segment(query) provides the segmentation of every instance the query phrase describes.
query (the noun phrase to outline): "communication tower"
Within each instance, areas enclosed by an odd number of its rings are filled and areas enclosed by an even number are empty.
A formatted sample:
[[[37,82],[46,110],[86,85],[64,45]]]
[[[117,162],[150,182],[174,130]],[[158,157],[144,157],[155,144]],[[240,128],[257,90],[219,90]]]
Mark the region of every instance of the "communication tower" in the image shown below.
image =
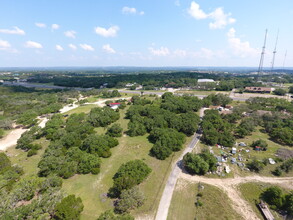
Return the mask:
[[[266,28],[265,35],[264,44],[262,49],[260,61],[259,66],[258,73],[259,75],[262,74],[263,70],[263,65],[265,50],[266,44],[267,34],[268,30]]]

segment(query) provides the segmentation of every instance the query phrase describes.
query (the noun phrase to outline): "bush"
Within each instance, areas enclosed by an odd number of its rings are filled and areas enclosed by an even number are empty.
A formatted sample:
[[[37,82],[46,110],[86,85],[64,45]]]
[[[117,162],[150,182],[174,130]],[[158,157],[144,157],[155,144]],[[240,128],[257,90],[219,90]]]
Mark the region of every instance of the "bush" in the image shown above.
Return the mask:
[[[209,169],[209,165],[203,158],[196,154],[187,153],[183,158],[183,164],[185,169],[191,174],[195,174],[204,175]]]
[[[251,170],[257,172],[257,173],[261,171],[261,169],[262,171],[265,165],[263,164],[264,163],[256,159],[254,159],[249,163],[247,163],[247,167]]]
[[[27,156],[28,157],[30,157],[34,155],[37,155],[37,150],[36,149],[32,149],[28,151]]]

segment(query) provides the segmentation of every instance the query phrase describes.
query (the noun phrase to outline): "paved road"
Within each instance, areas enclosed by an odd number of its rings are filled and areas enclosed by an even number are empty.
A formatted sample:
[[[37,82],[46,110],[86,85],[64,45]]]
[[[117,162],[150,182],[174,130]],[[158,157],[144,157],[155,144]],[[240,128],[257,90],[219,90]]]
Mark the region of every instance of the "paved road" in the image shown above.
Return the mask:
[[[192,140],[181,155],[180,157],[174,165],[172,170],[168,179],[161,198],[158,210],[156,214],[156,220],[163,220],[167,219],[169,208],[170,206],[173,193],[177,180],[181,173],[182,160],[184,155],[189,152],[192,152],[195,148],[200,139],[201,135],[196,133],[194,135]],[[203,117],[204,109],[200,109],[200,116]]]

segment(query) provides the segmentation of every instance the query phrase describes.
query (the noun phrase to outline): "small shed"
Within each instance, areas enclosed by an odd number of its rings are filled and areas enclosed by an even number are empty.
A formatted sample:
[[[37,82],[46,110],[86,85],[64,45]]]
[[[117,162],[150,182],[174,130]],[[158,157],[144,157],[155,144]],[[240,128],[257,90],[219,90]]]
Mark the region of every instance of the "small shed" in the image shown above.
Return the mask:
[[[231,151],[232,154],[236,154],[237,153],[237,149],[233,147]]]

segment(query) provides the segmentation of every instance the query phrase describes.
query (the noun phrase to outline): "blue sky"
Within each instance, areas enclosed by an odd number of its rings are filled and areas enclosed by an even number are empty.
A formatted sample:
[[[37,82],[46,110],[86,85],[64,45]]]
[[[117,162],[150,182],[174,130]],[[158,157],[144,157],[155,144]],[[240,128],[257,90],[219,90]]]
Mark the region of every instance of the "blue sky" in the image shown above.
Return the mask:
[[[237,0],[141,0],[137,1],[131,0],[34,0],[0,0],[0,67],[21,67],[60,66],[218,66],[258,66],[266,28],[268,28],[267,48],[264,62],[264,66],[270,66],[278,29],[279,35],[275,65],[282,67],[285,60],[285,66],[293,66],[293,0]],[[287,59],[283,59],[287,49]]]

